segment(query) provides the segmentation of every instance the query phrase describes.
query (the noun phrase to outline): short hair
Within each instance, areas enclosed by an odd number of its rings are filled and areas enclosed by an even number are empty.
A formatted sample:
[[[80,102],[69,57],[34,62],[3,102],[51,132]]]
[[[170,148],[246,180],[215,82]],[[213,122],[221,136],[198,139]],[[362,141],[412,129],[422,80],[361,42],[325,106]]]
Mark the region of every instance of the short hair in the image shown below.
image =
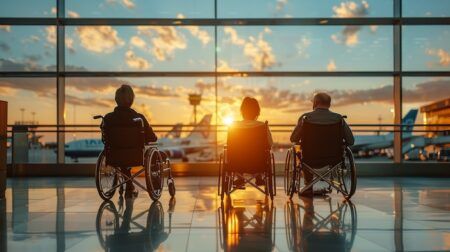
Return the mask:
[[[315,93],[313,100],[314,104],[319,105],[325,106],[329,108],[331,105],[331,97],[327,93],[321,92],[316,94]]]
[[[135,95],[131,86],[125,84],[116,90],[115,96],[115,100],[118,106],[123,107],[131,107],[134,101]]]
[[[249,120],[255,120],[260,114],[260,107],[258,102],[255,98],[249,97],[245,97],[242,102],[240,109],[242,115],[244,119]]]

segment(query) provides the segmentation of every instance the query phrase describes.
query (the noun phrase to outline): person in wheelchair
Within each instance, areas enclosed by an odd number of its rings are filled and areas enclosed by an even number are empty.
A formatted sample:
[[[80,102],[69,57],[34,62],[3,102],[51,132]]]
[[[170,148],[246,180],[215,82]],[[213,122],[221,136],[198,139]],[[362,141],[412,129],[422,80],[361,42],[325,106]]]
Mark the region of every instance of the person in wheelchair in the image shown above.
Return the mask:
[[[298,120],[298,122],[290,137],[290,141],[293,143],[299,143],[302,138],[302,130],[304,121],[305,121],[311,124],[327,125],[331,124],[335,124],[343,121],[343,138],[345,145],[350,146],[354,144],[354,137],[352,132],[350,128],[345,121],[343,116],[337,113],[330,111],[331,101],[331,97],[326,93],[322,92],[314,95],[313,101],[313,111],[303,114]],[[319,194],[323,194],[326,190],[315,192],[313,192],[313,187],[312,187],[303,193],[303,196],[311,196],[316,193]],[[312,174],[306,170],[304,172],[305,177],[305,181],[307,184],[310,183],[313,178],[313,174]]]
[[[113,112],[106,114],[104,120],[104,125],[105,129],[113,127],[135,127],[136,123],[134,120],[136,118],[141,118],[144,126],[145,136],[145,143],[148,143],[157,141],[157,137],[143,114],[138,113],[134,110],[131,107],[134,101],[135,95],[131,86],[125,84],[116,90],[115,96],[115,100],[117,104]],[[125,197],[128,198],[133,197],[137,197],[138,191],[134,187],[132,180],[129,180],[126,184]],[[130,178],[131,174],[129,167],[120,167],[121,171]]]
[[[232,126],[233,128],[238,130],[241,129],[246,129],[258,127],[265,124],[265,123],[257,120],[260,114],[260,107],[258,101],[254,98],[249,97],[245,97],[241,105],[240,110],[243,120],[234,122]],[[235,183],[237,187],[243,187],[245,183],[243,178],[238,177]],[[267,137],[269,145],[272,146],[273,142],[271,133],[269,129],[267,131]],[[260,175],[256,177],[256,185],[262,185],[265,183]]]

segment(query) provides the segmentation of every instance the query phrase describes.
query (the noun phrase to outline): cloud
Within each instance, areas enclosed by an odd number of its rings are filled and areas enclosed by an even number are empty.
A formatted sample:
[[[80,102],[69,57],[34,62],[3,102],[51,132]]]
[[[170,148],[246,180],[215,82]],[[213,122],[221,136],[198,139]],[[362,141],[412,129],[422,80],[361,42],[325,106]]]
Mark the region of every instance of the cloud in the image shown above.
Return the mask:
[[[231,72],[238,71],[238,70],[231,67],[229,65],[226,61],[222,60],[219,60],[217,70],[219,72]]]
[[[327,71],[335,71],[337,67],[336,66],[335,61],[332,59],[330,59],[328,64],[327,65]]]
[[[7,43],[0,41],[0,50],[4,52],[9,52],[11,48],[10,47]]]
[[[450,65],[450,53],[443,49],[428,49],[425,51],[427,55],[439,57],[439,65],[444,67]],[[432,66],[435,64],[431,63],[430,66]]]
[[[361,1],[360,4],[350,1],[339,3],[341,4],[337,6],[333,6],[334,16],[340,18],[349,18],[364,17],[368,15],[369,5],[366,1]],[[343,43],[348,46],[354,46],[359,43],[358,31],[362,30],[360,26],[346,26],[341,32],[340,34],[335,34],[331,35],[331,39],[337,44],[341,44]],[[372,32],[375,32],[377,28],[372,25],[370,28]]]
[[[69,9],[68,13],[68,17],[73,18],[79,18],[80,16],[77,12],[71,11]]]
[[[65,39],[65,43],[66,47],[69,51],[71,53],[75,53],[74,43],[74,39],[70,37],[66,37]]]
[[[278,12],[284,9],[285,6],[288,2],[288,0],[277,0],[276,3],[276,11],[278,11]]]
[[[125,60],[128,66],[131,68],[142,70],[150,69],[151,65],[146,59],[136,56],[134,52],[130,50],[128,50],[125,55]]]
[[[263,31],[259,33],[258,37],[249,36],[247,40],[240,37],[235,29],[231,27],[226,26],[224,29],[224,33],[229,35],[229,43],[243,47],[243,54],[249,59],[252,66],[254,70],[261,71],[276,65],[276,58],[271,46],[264,38],[264,34],[270,34],[271,32],[270,28],[265,27]]]
[[[300,40],[296,45],[297,51],[299,56],[305,58],[309,58],[309,53],[308,55],[307,50],[311,44],[312,43],[310,39],[304,36],[302,36]]]
[[[147,46],[145,41],[141,38],[138,36],[134,36],[130,38],[130,43],[131,45],[141,49],[145,50]]]
[[[183,26],[182,28],[186,29],[187,30],[191,33],[191,35],[195,37],[199,40],[200,40],[203,45],[204,45],[208,44],[211,40],[211,38],[208,32],[205,30],[200,29],[199,26]]]
[[[245,40],[239,37],[238,33],[237,32],[234,28],[227,26],[225,27],[224,28],[224,33],[229,35],[230,36],[230,40],[232,44],[239,45],[243,45],[245,44]]]
[[[150,52],[154,55],[156,59],[160,61],[164,61],[170,59],[173,55],[175,50],[180,49],[185,49],[187,46],[186,39],[177,31],[175,27],[169,26],[137,26],[138,34],[143,35],[149,40],[151,45]]]
[[[69,95],[66,94],[65,98],[65,102],[68,104],[72,105],[90,107],[95,107],[112,108],[116,106],[115,102],[111,99],[105,99],[94,97],[80,97]]]
[[[11,26],[9,25],[0,25],[0,30],[7,32],[10,32],[11,30]]]
[[[45,29],[46,34],[46,38],[47,42],[49,42],[52,46],[56,45],[56,26],[47,26]]]
[[[122,3],[126,8],[131,9],[135,8],[135,4],[134,4],[133,0],[122,0]]]
[[[80,26],[76,28],[76,33],[81,41],[81,46],[90,51],[97,53],[109,53],[113,51],[118,47],[124,45],[124,41],[118,36],[118,32],[110,26]]]
[[[265,41],[262,33],[260,33],[257,39],[253,37],[249,37],[249,40],[245,43],[244,48],[244,55],[249,58],[252,66],[256,71],[261,71],[271,67],[276,64],[276,59],[271,46],[267,41]]]
[[[346,1],[348,2],[341,2],[339,6],[333,6],[333,8],[334,16],[340,18],[348,18],[363,17],[367,15],[368,14],[369,4],[365,1],[361,1],[360,5],[356,3],[351,1]]]

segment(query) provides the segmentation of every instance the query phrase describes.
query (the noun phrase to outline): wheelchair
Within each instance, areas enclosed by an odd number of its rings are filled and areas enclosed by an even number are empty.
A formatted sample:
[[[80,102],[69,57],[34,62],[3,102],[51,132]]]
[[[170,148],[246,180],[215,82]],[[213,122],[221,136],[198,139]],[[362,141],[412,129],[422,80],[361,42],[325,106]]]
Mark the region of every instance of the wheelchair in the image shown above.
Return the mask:
[[[226,251],[273,251],[275,246],[276,226],[276,211],[272,204],[267,199],[263,200],[257,200],[255,205],[251,205],[241,200],[236,200],[235,205],[233,205],[231,199],[227,197],[227,200],[221,202],[221,207],[218,208],[219,230],[219,239],[221,250]]]
[[[289,251],[326,251],[347,252],[352,250],[353,244],[356,236],[357,228],[357,214],[355,206],[349,201],[339,202],[332,202],[331,197],[320,201],[315,200],[313,205],[313,198],[303,198],[303,204],[298,204],[288,201],[285,206],[285,219],[286,237]]]
[[[148,209],[137,214],[133,214],[133,210],[134,200],[126,200],[125,208],[123,207],[124,203],[123,199],[118,201],[118,209],[112,201],[104,201],[100,206],[97,213],[96,222],[96,230],[98,239],[101,246],[105,251],[124,251],[128,250],[135,251],[155,251],[169,237],[171,230],[172,215],[175,207],[175,198],[171,198],[169,202],[169,225],[167,231],[164,222],[164,209],[162,205],[159,201],[154,201]],[[147,215],[146,219],[142,220],[146,213]]]
[[[314,124],[309,122],[303,117],[302,137],[299,144],[292,146],[288,151],[286,156],[284,182],[284,188],[286,195],[291,198],[295,192],[300,196],[309,189],[313,191],[313,185],[321,181],[325,182],[328,186],[325,193],[331,193],[333,189],[340,193],[348,200],[352,197],[356,189],[356,168],[352,152],[349,147],[345,145],[343,132],[344,116],[340,122],[333,124]]]
[[[225,195],[230,196],[231,193],[239,189],[245,189],[246,184],[250,185],[271,198],[272,201],[276,193],[275,161],[273,153],[271,152],[267,137],[268,126],[267,121],[265,124],[257,127],[247,128],[238,128],[231,127],[228,131],[227,144],[224,148],[224,152],[220,155],[219,164],[218,189],[218,195],[220,195],[222,202]],[[241,187],[235,183],[238,178],[243,182],[244,187]],[[258,185],[257,180],[257,176],[261,179],[263,183]]]
[[[169,159],[159,151],[156,144],[145,145],[144,141],[145,135],[143,122],[141,118],[134,118],[133,123],[136,127],[105,127],[104,116],[98,115],[93,119],[103,119],[100,125],[104,149],[100,154],[96,163],[95,178],[97,191],[103,200],[110,200],[114,195],[118,187],[121,198],[123,194],[125,185],[129,180],[142,189],[148,192],[150,198],[154,201],[158,200],[161,196],[163,190],[164,180],[164,175],[167,174],[167,184],[171,198],[175,196],[176,190]],[[130,176],[123,173],[121,167],[128,169],[132,169],[132,167],[141,167],[138,171]],[[136,178],[142,174],[145,174],[145,186],[140,183]]]

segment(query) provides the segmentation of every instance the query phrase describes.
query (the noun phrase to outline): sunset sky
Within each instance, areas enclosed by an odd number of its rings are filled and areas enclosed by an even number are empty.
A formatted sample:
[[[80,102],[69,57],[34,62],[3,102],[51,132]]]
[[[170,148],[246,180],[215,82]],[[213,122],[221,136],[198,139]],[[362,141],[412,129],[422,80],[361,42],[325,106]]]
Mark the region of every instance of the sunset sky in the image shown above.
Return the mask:
[[[393,26],[381,26],[218,26],[218,71],[393,71]],[[66,71],[214,71],[214,27],[208,26],[67,26],[66,31]],[[385,123],[393,123],[393,79],[388,77],[223,77],[218,79],[218,122],[229,116],[239,120],[239,105],[244,95],[254,96],[260,101],[262,108],[261,119],[276,123],[295,123],[300,114],[310,109],[312,95],[318,91],[327,91],[333,96],[333,109],[348,116],[349,123],[378,123],[378,117]],[[114,106],[114,90],[124,82],[134,86],[137,97],[134,108],[149,117],[153,124],[181,122],[187,124],[193,120],[192,111],[187,99],[188,93],[203,93],[203,100],[199,108],[199,116],[215,112],[214,78],[204,77],[106,78],[66,78],[66,123],[92,123],[91,115],[108,113]],[[342,1],[327,0],[320,4],[313,0],[263,0],[257,1],[219,0],[218,5],[219,18],[353,17],[392,17],[392,0]],[[199,0],[193,1],[170,0],[162,1],[127,0],[66,0],[66,13],[69,18],[91,17],[214,18],[214,1]],[[4,26],[0,27],[0,71],[53,71],[56,63],[56,31],[54,26]],[[56,80],[52,78],[0,78],[0,99],[9,101],[9,119],[10,123],[21,119],[20,108],[24,108],[25,120],[31,120],[33,111],[38,123],[56,123]],[[407,71],[450,71],[450,26],[403,26],[403,69]],[[404,111],[449,97],[450,78],[432,77],[411,78],[404,78]],[[1,3],[0,17],[55,17],[55,1],[8,0]],[[448,16],[450,12],[450,0],[421,1],[404,0],[404,16],[431,17]]]

